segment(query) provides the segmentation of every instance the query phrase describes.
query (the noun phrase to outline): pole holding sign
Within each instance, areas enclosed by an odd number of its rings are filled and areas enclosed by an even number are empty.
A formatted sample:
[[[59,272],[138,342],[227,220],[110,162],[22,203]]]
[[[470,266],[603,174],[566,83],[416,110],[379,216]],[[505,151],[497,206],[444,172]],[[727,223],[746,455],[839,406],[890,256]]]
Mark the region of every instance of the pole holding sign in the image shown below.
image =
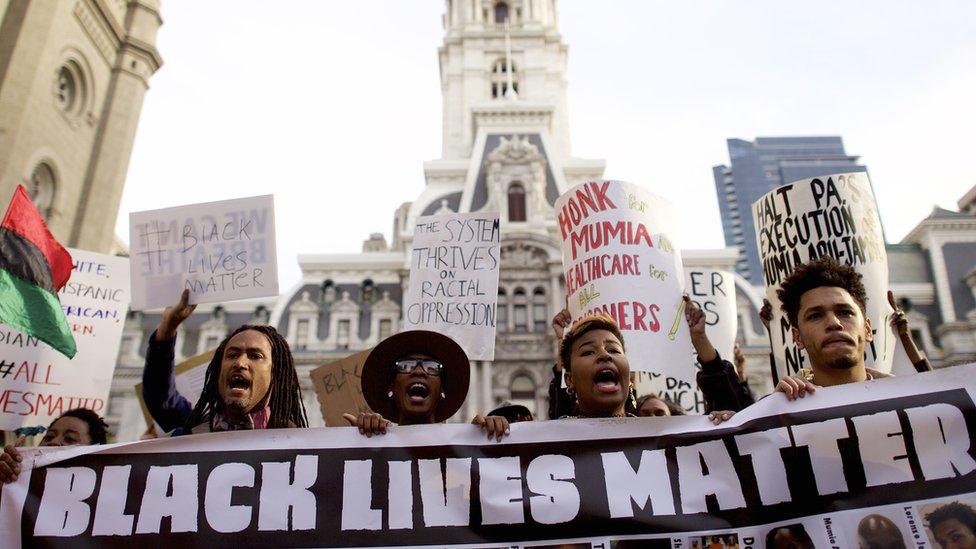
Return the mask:
[[[419,217],[415,223],[408,292],[405,299],[404,322],[406,331],[418,329],[436,331],[448,335],[463,348],[471,360],[493,360],[496,323],[496,311],[500,257],[500,229],[498,213],[479,213],[469,214],[449,214]]]
[[[824,256],[834,257],[840,263],[853,266],[862,276],[867,295],[867,317],[871,321],[874,337],[867,347],[865,360],[866,366],[885,372],[890,372],[897,337],[890,325],[891,307],[887,303],[888,273],[886,249],[877,207],[868,177],[865,173],[845,173],[797,181],[770,191],[752,205],[753,216],[767,299],[772,303],[773,318],[770,324],[770,332],[777,377],[784,378],[809,365],[807,354],[793,343],[791,324],[783,313],[777,293],[782,283],[799,265]]]
[[[132,307],[137,310],[165,307],[185,289],[190,289],[190,303],[194,304],[278,295],[275,229],[273,195],[253,197],[130,213],[130,254],[133,260]]]
[[[0,325],[0,429],[8,430],[26,426],[47,426],[51,421],[70,409],[84,407],[104,415],[116,363],[130,297],[129,278],[129,259],[72,248],[73,267],[70,278],[59,293],[61,307],[77,344],[77,353],[72,360],[37,339],[8,326]]]
[[[678,378],[685,377],[692,348],[689,331],[684,316],[684,279],[680,253],[671,242],[672,228],[671,206],[664,199],[641,187],[621,181],[600,181],[580,184],[558,198],[555,206],[561,239],[569,311],[574,321],[585,315],[599,312],[608,314],[616,320],[624,337],[631,370],[656,372]]]

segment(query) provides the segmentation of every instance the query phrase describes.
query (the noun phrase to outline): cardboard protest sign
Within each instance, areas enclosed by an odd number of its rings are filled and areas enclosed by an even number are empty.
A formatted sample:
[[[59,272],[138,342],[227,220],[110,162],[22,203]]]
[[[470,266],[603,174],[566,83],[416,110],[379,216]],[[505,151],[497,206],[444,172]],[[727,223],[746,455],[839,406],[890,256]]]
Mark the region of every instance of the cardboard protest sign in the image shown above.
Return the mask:
[[[513,424],[503,443],[487,440],[480,427],[461,424],[394,426],[384,436],[364,437],[355,428],[234,431],[212,436],[174,437],[118,445],[22,449],[22,471],[16,482],[0,485],[0,538],[11,547],[141,546],[218,547],[246,544],[257,547],[496,547],[554,546],[586,540],[629,540],[639,547],[709,547],[704,542],[733,547],[776,547],[763,542],[784,528],[811,541],[805,547],[859,547],[864,522],[886,517],[887,547],[935,547],[926,515],[953,501],[976,507],[976,460],[973,453],[976,419],[976,366],[970,365],[905,377],[831,387],[790,403],[783,394],[772,394],[718,427],[703,417],[577,419]]]
[[[472,360],[493,360],[496,323],[496,309],[498,288],[500,231],[498,214],[480,212],[468,214],[448,214],[419,217],[415,224],[410,266],[409,287],[405,298],[404,317],[405,329],[424,329],[446,334],[457,342]]]
[[[72,360],[42,342],[6,325],[0,325],[0,429],[8,430],[24,426],[46,426],[65,411],[80,407],[86,407],[104,415],[117,358],[130,297],[129,276],[129,260],[125,258],[72,249],[73,269],[69,280],[58,294],[62,308],[77,345],[77,353]]]
[[[794,345],[789,320],[782,312],[777,294],[783,280],[791,274],[797,266],[823,256],[833,257],[843,264],[853,266],[862,276],[867,295],[867,317],[871,322],[874,335],[866,350],[866,366],[885,372],[890,371],[897,338],[889,323],[892,310],[887,300],[888,282],[887,256],[877,207],[867,175],[863,173],[847,173],[796,181],[769,192],[752,205],[753,215],[767,298],[773,305],[773,318],[770,324],[770,335],[777,375],[780,379],[810,365],[805,352]]]
[[[320,404],[322,416],[327,426],[349,426],[348,422],[343,417],[344,413],[356,414],[371,411],[362,393],[361,378],[363,365],[372,348],[331,363],[320,366],[310,372],[311,380]]]
[[[183,289],[190,289],[190,304],[227,301],[256,297],[277,296],[278,289],[273,195],[260,196],[130,213],[130,254],[132,258],[132,307],[137,311],[170,305]]]
[[[733,353],[738,329],[736,298],[733,274],[729,271],[693,267],[684,267],[685,289],[691,299],[705,313],[706,332],[713,346],[724,360],[734,361]],[[670,375],[657,372],[638,372],[636,382],[638,395],[653,394],[668,398],[691,414],[702,414],[705,410],[705,402],[695,380],[699,367],[696,354],[693,350],[685,369]]]
[[[561,240],[569,311],[574,321],[587,314],[602,312],[610,315],[617,321],[625,340],[631,370],[655,372],[679,378],[685,377],[692,346],[684,314],[682,295],[684,284],[680,252],[671,244],[672,224],[670,203],[641,187],[620,181],[601,181],[580,184],[558,198],[555,205]]]
[[[214,355],[216,348],[187,359],[174,366],[174,381],[177,391],[193,405],[195,405],[203,390],[205,382],[206,371]],[[148,426],[154,422],[143,398],[142,382],[137,382],[134,388]],[[161,427],[158,432],[166,432]]]

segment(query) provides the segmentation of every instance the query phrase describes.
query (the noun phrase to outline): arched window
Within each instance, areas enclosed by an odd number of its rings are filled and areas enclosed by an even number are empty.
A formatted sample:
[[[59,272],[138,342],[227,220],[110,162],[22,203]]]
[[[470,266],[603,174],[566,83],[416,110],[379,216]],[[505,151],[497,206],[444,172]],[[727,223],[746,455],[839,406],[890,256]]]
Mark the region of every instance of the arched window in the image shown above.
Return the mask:
[[[508,308],[507,293],[504,288],[499,288],[498,292],[496,316],[496,330],[504,332],[508,332]]]
[[[526,195],[525,190],[521,183],[515,182],[510,185],[508,189],[508,221],[513,222],[522,222],[526,221]]]
[[[513,306],[514,328],[515,332],[523,333],[528,331],[528,316],[527,312],[528,307],[526,293],[523,288],[517,288],[514,292],[513,300],[514,304]]]
[[[509,7],[507,3],[508,2],[500,1],[495,4],[494,9],[495,23],[502,24],[509,19]]]
[[[509,69],[511,72],[512,86],[512,90],[517,94],[519,90],[517,74],[517,67],[513,61],[510,67],[505,59],[499,59],[494,63],[491,73],[491,94],[493,99],[499,99],[505,97],[508,87],[508,77]]]
[[[522,373],[513,377],[510,387],[510,401],[514,404],[520,404],[527,407],[535,417],[536,413],[536,385],[533,379],[527,374]]]
[[[46,220],[49,218],[53,202],[56,184],[54,172],[48,164],[44,163],[40,163],[33,170],[30,180],[30,186],[28,192],[34,204]]]
[[[67,115],[77,117],[84,113],[88,100],[88,88],[85,74],[77,60],[72,59],[65,62],[59,70],[56,77],[54,93],[56,105]]]
[[[544,287],[537,287],[533,292],[532,303],[533,327],[533,331],[540,333],[545,333],[548,322],[547,300]]]

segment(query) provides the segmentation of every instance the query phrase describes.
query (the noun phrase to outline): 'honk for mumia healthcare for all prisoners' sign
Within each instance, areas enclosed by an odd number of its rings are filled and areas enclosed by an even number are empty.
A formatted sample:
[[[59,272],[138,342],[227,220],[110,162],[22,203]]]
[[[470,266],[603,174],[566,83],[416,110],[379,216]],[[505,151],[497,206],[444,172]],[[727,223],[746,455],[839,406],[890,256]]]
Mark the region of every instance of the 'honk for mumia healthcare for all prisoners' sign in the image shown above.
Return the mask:
[[[69,280],[58,293],[62,311],[77,345],[77,353],[71,360],[40,341],[6,325],[0,325],[0,429],[8,430],[26,426],[45,426],[68,410],[81,407],[89,408],[102,415],[106,415],[106,404],[110,390],[129,302],[129,259],[81,250],[69,249],[74,264]]]
[[[5,547],[330,547],[527,547],[586,542],[589,548],[636,547],[693,549],[721,538],[724,547],[777,547],[763,542],[784,528],[810,541],[800,547],[936,547],[928,514],[948,504],[976,506],[976,408],[973,401],[976,367],[971,364],[905,377],[830,387],[792,403],[776,392],[717,427],[703,417],[574,419],[517,423],[500,443],[487,439],[478,427],[463,424],[392,426],[384,436],[364,437],[354,428],[254,430],[157,439],[126,444],[23,449],[23,471],[15,483],[0,484],[0,539]],[[882,542],[860,525],[881,520],[888,526]]]
[[[190,289],[190,303],[218,302],[248,298],[274,296],[278,293],[274,210],[273,195],[262,196],[188,205],[130,214],[130,255],[132,262],[132,308],[138,310],[167,306],[177,300],[183,289]]]
[[[555,205],[559,232],[562,240],[562,252],[569,311],[575,321],[584,315],[597,312],[609,314],[616,320],[623,334],[632,370],[657,372],[679,378],[686,378],[692,346],[684,314],[682,296],[684,275],[679,251],[671,244],[672,222],[670,203],[646,189],[622,181],[595,181],[579,185],[560,196]]]
[[[776,291],[797,266],[819,257],[830,256],[842,263],[853,266],[862,276],[868,299],[866,317],[871,321],[874,334],[873,341],[866,346],[866,365],[884,372],[891,371],[896,337],[889,324],[891,309],[887,301],[888,273],[886,250],[876,203],[867,175],[863,173],[847,173],[796,181],[769,192],[752,205],[753,214],[766,294],[773,307],[773,318],[770,324],[770,334],[777,373],[781,378],[809,365],[806,353],[794,344],[789,320],[782,312]]]
[[[472,360],[494,360],[494,348],[499,267],[500,226],[498,213],[455,213],[420,217],[416,219],[410,262],[409,287],[405,301],[404,322],[407,329],[426,329],[446,334],[456,341]]]

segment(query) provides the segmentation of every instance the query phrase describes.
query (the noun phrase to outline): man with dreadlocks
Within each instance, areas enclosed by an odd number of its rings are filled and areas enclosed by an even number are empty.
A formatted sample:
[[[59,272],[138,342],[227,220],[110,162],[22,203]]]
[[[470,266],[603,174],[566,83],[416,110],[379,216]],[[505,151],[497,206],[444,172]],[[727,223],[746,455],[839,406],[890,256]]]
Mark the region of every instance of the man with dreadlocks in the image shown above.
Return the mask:
[[[191,315],[196,305],[189,305],[189,292],[185,289],[178,304],[165,309],[158,327],[150,337],[143,376],[143,397],[152,416],[161,427],[175,435],[247,429],[307,427],[307,418],[290,349],[286,341],[272,326],[242,325],[220,343],[207,369],[202,394],[194,407],[176,390],[173,373],[177,327]]]

